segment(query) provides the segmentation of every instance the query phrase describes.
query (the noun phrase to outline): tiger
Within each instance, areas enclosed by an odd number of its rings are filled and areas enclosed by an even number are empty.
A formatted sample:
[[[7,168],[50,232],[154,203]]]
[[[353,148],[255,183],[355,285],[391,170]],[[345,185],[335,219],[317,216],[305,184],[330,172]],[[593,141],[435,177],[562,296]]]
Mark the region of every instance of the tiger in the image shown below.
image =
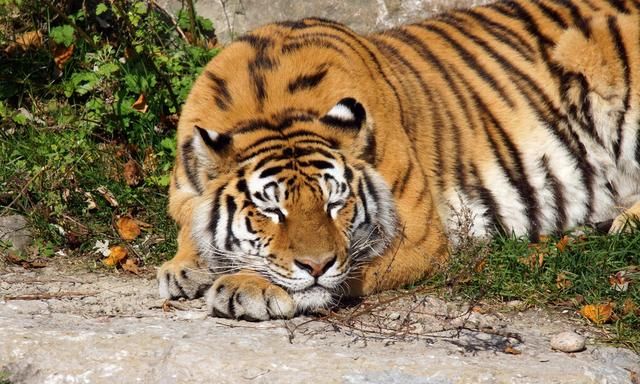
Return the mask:
[[[486,239],[500,232],[535,239],[581,226],[613,221],[610,232],[622,231],[640,212],[640,0],[507,0],[473,8],[449,11],[426,20],[367,35],[357,34],[343,24],[317,17],[268,24],[240,37],[210,61],[196,80],[181,113],[177,131],[177,154],[170,184],[168,211],[179,227],[177,254],[157,270],[161,298],[203,297],[212,316],[251,320],[286,319],[331,308],[343,297],[360,297],[422,281],[446,266],[457,243],[454,235],[464,216],[471,220],[467,230],[473,238]]]

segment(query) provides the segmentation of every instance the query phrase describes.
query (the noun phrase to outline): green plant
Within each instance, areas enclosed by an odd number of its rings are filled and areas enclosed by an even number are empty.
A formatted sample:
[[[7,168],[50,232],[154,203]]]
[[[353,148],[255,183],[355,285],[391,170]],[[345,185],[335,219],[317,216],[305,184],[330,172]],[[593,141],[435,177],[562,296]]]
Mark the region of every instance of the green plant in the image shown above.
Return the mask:
[[[146,231],[148,248],[138,256],[145,261],[156,262],[174,252],[175,227],[165,213],[166,189],[175,152],[174,132],[178,113],[199,71],[217,52],[211,21],[199,17],[185,18],[180,11],[177,21],[154,2],[135,0],[98,1],[0,0],[0,126],[0,162],[4,165],[0,172],[0,210],[26,213],[38,230],[43,246],[39,248],[48,252],[54,247],[81,253],[91,253],[94,242],[102,238],[119,239],[112,224],[116,215],[131,215],[151,225]]]
[[[605,305],[613,308],[613,315],[597,326],[601,326],[608,342],[625,345],[640,353],[640,231],[611,235],[600,234],[589,229],[559,237],[544,238],[538,243],[532,244],[528,240],[505,235],[496,237],[490,243],[476,243],[475,247],[467,247],[454,253],[449,268],[437,278],[436,285],[447,288],[450,292],[470,300],[494,300],[501,301],[520,300],[526,305],[534,306],[549,305],[570,308],[578,313],[586,305]]]

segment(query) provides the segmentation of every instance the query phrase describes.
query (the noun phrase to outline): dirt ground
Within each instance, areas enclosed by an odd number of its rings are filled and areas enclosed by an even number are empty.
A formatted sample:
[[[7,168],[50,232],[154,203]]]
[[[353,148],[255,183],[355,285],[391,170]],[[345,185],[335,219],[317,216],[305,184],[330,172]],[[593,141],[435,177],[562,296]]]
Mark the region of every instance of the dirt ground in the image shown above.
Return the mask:
[[[576,314],[523,308],[521,303],[515,302],[497,309],[487,305],[446,302],[425,292],[390,293],[371,298],[322,317],[301,317],[293,320],[252,323],[207,317],[202,300],[166,302],[158,298],[156,284],[150,272],[143,278],[124,273],[91,272],[84,266],[62,263],[39,269],[28,269],[13,265],[0,266],[0,383],[243,383],[314,382],[335,383],[637,383],[640,372],[640,358],[630,351],[596,343],[597,329],[589,328]],[[551,350],[549,338],[562,331],[575,331],[587,338],[587,350],[569,354]]]

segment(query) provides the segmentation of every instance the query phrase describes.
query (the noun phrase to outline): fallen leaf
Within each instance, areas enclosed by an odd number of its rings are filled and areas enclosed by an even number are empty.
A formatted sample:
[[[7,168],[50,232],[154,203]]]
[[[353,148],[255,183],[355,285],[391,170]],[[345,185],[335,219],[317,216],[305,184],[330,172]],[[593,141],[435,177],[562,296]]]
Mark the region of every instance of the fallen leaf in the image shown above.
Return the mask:
[[[34,269],[43,268],[47,266],[46,262],[42,260],[37,259],[33,260],[28,260],[17,255],[11,252],[10,252],[5,256],[5,260],[10,263],[22,266],[25,269]]]
[[[624,292],[628,290],[629,280],[626,276],[626,271],[619,271],[614,275],[610,275],[608,279],[610,285],[613,290],[620,292]]]
[[[120,263],[126,258],[128,254],[128,250],[121,246],[114,246],[109,249],[109,253],[106,259],[102,260],[104,265],[112,267],[116,266]]]
[[[144,158],[142,166],[142,169],[144,173],[148,174],[152,173],[156,171],[158,167],[158,162],[157,155],[154,153],[153,148],[150,147],[145,150]]]
[[[139,185],[142,179],[142,174],[141,170],[136,161],[132,159],[126,163],[124,167],[123,176],[127,185],[131,186],[131,187]]]
[[[146,113],[148,109],[148,105],[145,98],[144,94],[140,94],[137,100],[132,104],[132,108],[137,111],[141,113]]]
[[[134,219],[127,217],[120,217],[116,222],[116,227],[119,234],[122,239],[130,241],[136,239],[141,233],[140,227]]]
[[[556,287],[559,289],[567,289],[572,287],[573,285],[572,281],[568,279],[569,278],[565,275],[566,274],[562,272],[558,274],[556,278]]]
[[[560,253],[564,252],[566,248],[570,241],[570,240],[569,236],[564,235],[556,244],[556,247]]]
[[[128,272],[132,273],[136,275],[140,275],[140,271],[138,268],[137,263],[134,259],[130,258],[127,258],[126,262],[122,263],[121,264],[122,269]]]
[[[509,354],[515,355],[519,355],[522,353],[521,351],[514,348],[510,345],[508,345],[504,348],[503,352]]]
[[[624,300],[623,304],[622,313],[624,316],[635,313],[640,313],[638,305],[630,298],[628,298]]]
[[[90,192],[84,192],[84,196],[86,197],[85,202],[87,203],[87,207],[85,208],[89,211],[94,210],[97,208],[97,205]]]
[[[112,207],[118,207],[119,204],[111,192],[104,186],[101,186],[96,189],[97,193],[98,191]]]
[[[537,243],[529,244],[530,254],[527,256],[525,256],[518,259],[519,262],[533,270],[534,269],[542,267],[544,263],[545,256],[545,252],[542,248],[541,244]]]
[[[15,41],[6,48],[5,51],[7,54],[11,54],[19,50],[23,51],[27,51],[33,49],[37,49],[42,47],[43,42],[42,33],[39,31],[27,31],[17,36]]]
[[[487,259],[483,257],[480,261],[477,262],[474,268],[475,273],[479,273],[483,271],[486,266],[487,260]]]
[[[72,58],[75,46],[73,44],[68,47],[63,46],[65,45],[58,46],[53,49],[54,61],[58,70],[62,70],[67,62]]]
[[[607,303],[603,304],[592,304],[583,306],[580,310],[580,313],[586,318],[592,322],[598,325],[603,324],[612,319],[614,306],[613,303]]]

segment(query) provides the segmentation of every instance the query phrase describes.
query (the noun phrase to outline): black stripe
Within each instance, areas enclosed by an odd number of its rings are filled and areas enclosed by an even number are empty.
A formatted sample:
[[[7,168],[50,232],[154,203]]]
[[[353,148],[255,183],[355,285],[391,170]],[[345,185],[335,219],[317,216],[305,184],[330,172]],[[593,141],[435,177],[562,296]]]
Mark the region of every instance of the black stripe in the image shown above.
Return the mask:
[[[206,69],[205,74],[213,83],[213,89],[215,93],[214,98],[217,106],[222,110],[227,110],[232,103],[232,98],[229,92],[226,81],[213,73]]]
[[[371,130],[367,130],[366,133],[365,142],[360,155],[359,158],[372,165],[376,166],[376,141],[375,134]]]
[[[623,72],[625,92],[624,101],[624,110],[618,117],[616,122],[617,130],[617,135],[614,144],[614,150],[616,161],[619,161],[623,139],[623,125],[626,114],[630,109],[630,73],[629,56],[622,38],[620,29],[614,16],[609,16],[608,21],[609,30],[612,36],[617,53],[620,59]]]
[[[314,49],[322,48],[332,50],[340,56],[344,57],[348,57],[345,51],[340,48],[331,42],[320,38],[317,37],[313,38],[304,38],[299,41],[295,42],[289,42],[283,45],[281,49],[282,54],[286,55],[295,53],[304,48],[310,48]]]
[[[588,38],[591,36],[591,32],[588,20],[583,17],[578,7],[570,0],[551,0],[556,4],[563,7],[569,8],[570,13],[572,18],[572,24],[578,27],[586,38]]]
[[[402,177],[397,177],[392,187],[392,193],[397,196],[402,196],[404,193],[409,179],[413,172],[414,162],[410,161],[404,172],[404,176],[403,174]],[[399,176],[401,175],[396,175]]]
[[[211,218],[209,224],[209,231],[211,232],[213,240],[213,246],[217,248],[217,243],[216,239],[217,231],[218,224],[220,220],[221,208],[220,200],[221,200],[222,191],[224,187],[222,187],[216,191],[213,201],[211,211]]]
[[[322,81],[326,75],[328,70],[327,70],[326,66],[321,66],[316,73],[304,75],[299,76],[288,84],[288,92],[292,93],[315,88]]]
[[[322,160],[312,160],[310,161],[305,163],[315,167],[315,168],[322,169],[334,169],[334,166],[330,162]]]
[[[536,6],[542,11],[542,13],[550,19],[562,29],[567,29],[568,25],[567,23],[558,12],[540,1],[532,1],[528,3]]]
[[[433,24],[416,24],[415,26],[424,29],[440,36],[450,44],[467,65],[467,67],[477,74],[482,81],[492,89],[495,89],[506,103],[511,107],[515,107],[515,103],[509,96],[494,76],[489,73],[476,59],[474,54],[470,52],[457,41],[450,36],[448,32]]]
[[[227,228],[225,242],[225,250],[231,250],[234,243],[236,244],[240,242],[238,240],[233,233],[233,228],[232,230],[234,216],[237,209],[237,206],[234,200],[234,196],[228,195],[226,197],[226,203],[227,223]]]
[[[493,116],[484,102],[476,97],[475,103],[484,111],[483,126],[495,157],[513,187],[517,189],[525,206],[524,216],[530,221],[529,235],[532,241],[538,240],[539,232],[539,210],[537,198],[534,188],[530,184],[522,161],[520,152],[511,139],[498,120]],[[489,122],[498,135],[501,143],[506,147],[513,168],[510,168],[500,154],[498,143],[493,139],[488,127]],[[489,119],[488,123],[485,119]]]
[[[483,28],[495,38],[504,44],[515,50],[525,59],[531,62],[535,60],[536,51],[534,49],[528,42],[515,31],[504,25],[492,20],[487,16],[472,9],[461,13],[476,20],[479,24]]]
[[[608,0],[608,3],[618,11],[625,14],[629,13],[629,11],[626,7],[625,2],[625,0]]]
[[[266,169],[261,172],[259,177],[262,178],[266,178],[277,174],[283,171],[283,170],[291,167],[293,163],[290,162],[283,165],[271,167]]]
[[[368,224],[372,221],[371,220],[368,207],[368,203],[366,198],[366,194],[364,188],[363,178],[361,178],[358,184],[358,196],[363,206],[364,216],[364,220],[362,224]]]
[[[197,172],[199,167],[198,162],[197,156],[194,152],[193,137],[182,144],[181,150],[182,154],[183,167],[186,173],[189,182],[196,190],[200,196],[203,192],[203,188],[200,182]]]
[[[489,222],[489,227],[500,232],[504,232],[506,229],[503,224],[502,219],[499,213],[499,207],[492,192],[484,186],[484,182],[480,176],[477,168],[474,163],[471,167],[471,175],[477,180],[473,187],[482,203],[486,207],[485,217]]]
[[[566,199],[565,199],[562,187],[562,182],[552,173],[549,161],[546,155],[543,155],[540,160],[545,172],[546,182],[549,186],[553,194],[554,204],[556,215],[555,230],[560,231],[565,229],[567,214]]]

